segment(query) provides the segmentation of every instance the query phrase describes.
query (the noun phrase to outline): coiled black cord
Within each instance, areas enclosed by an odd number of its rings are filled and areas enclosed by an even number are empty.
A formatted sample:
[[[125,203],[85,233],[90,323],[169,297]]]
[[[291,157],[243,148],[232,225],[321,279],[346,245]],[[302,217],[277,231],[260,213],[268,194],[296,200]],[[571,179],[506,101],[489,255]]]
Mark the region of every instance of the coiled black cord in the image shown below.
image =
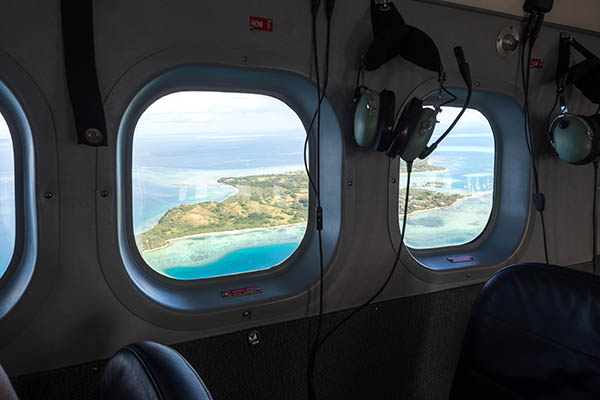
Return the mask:
[[[530,62],[535,41],[537,34],[529,41],[528,51],[526,54],[526,44],[523,45],[521,51],[521,71],[524,96],[524,130],[527,147],[530,157],[534,180],[534,190],[533,201],[536,208],[540,215],[542,230],[545,262],[549,265],[548,247],[545,220],[544,216],[545,206],[545,197],[540,190],[539,177],[535,155],[535,151],[532,134],[529,105],[530,68]]]

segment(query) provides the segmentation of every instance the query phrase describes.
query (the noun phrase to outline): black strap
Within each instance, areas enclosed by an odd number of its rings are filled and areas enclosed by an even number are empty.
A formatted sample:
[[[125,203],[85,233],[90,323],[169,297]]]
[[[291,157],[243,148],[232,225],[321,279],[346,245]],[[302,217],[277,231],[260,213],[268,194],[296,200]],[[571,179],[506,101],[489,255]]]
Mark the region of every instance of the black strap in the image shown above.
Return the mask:
[[[371,20],[374,39],[365,56],[364,61],[366,71],[373,71],[397,56],[401,56],[408,61],[433,72],[442,73],[442,65],[440,55],[436,45],[428,35],[415,27],[407,25],[393,3],[388,3],[384,5],[378,4],[372,0],[371,5]]]
[[[564,102],[564,91],[567,86],[573,85],[580,89],[586,98],[596,104],[600,104],[600,59],[571,36],[562,33],[559,46],[559,54],[556,79],[558,87],[558,92],[561,97],[561,102]],[[587,59],[573,66],[570,66],[571,54],[571,46]]]
[[[62,0],[61,6],[66,77],[74,116],[78,143],[93,146],[107,146],[106,124],[103,104],[100,92],[96,68],[94,40],[93,13],[93,0]]]
[[[565,73],[567,72],[570,66],[571,50],[570,41],[569,37],[561,36],[559,44],[559,53],[557,69],[556,82],[559,87],[563,85],[563,81]]]

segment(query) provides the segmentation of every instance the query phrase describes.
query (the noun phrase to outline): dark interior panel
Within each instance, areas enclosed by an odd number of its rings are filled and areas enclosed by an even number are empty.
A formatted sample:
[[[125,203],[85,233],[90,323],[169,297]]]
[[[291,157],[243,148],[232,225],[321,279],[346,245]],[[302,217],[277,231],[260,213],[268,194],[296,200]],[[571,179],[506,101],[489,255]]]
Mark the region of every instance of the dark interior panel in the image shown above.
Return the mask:
[[[316,387],[320,398],[335,399],[362,399],[379,397],[385,399],[446,399],[449,393],[465,329],[473,302],[481,286],[475,285],[436,293],[375,304],[361,312],[327,341],[319,353],[315,375]],[[306,366],[311,340],[316,328],[316,317],[256,328],[260,335],[260,344],[250,345],[248,339],[249,330],[174,345],[173,347],[187,358],[205,382],[215,399],[307,399]],[[71,367],[12,378],[16,391],[24,399],[89,399],[107,361],[103,360]],[[324,315],[324,332],[346,316],[348,311]]]

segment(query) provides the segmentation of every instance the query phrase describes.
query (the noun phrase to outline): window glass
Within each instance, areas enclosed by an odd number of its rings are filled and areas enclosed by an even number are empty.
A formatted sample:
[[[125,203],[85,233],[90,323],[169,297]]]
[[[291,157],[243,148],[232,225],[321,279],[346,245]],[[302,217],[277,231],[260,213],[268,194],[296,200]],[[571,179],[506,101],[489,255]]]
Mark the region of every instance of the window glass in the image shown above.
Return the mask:
[[[14,158],[13,143],[7,124],[4,118],[0,114],[0,277],[4,274],[12,258],[15,244],[15,231],[16,227],[15,218]]]
[[[407,225],[405,239],[407,246],[416,249],[429,249],[466,244],[477,238],[487,226],[493,206],[494,172],[495,160],[495,143],[492,128],[483,114],[473,109],[468,109],[455,128],[426,161],[417,160],[413,166]],[[448,128],[460,111],[459,107],[443,107],[432,140],[436,140]],[[400,177],[400,197],[399,206],[400,226],[402,226],[406,174],[404,162],[402,163]]]
[[[304,170],[303,151],[306,132],[297,114],[282,101],[264,94],[208,92],[180,92],[168,95],[154,102],[141,116],[134,132],[132,169],[132,219],[135,239],[139,252],[150,267],[168,277],[185,280],[208,278],[267,269],[282,263],[297,249],[306,232],[308,215],[308,179]]]

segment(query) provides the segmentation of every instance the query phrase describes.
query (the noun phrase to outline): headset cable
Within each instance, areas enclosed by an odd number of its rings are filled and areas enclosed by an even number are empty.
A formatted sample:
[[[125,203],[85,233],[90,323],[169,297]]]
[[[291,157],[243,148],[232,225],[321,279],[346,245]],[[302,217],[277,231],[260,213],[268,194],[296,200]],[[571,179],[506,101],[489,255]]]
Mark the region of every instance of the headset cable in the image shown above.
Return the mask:
[[[317,91],[317,106],[308,130],[304,146],[304,162],[306,171],[310,182],[316,197],[317,204],[316,213],[316,225],[318,238],[319,256],[319,308],[317,320],[317,328],[316,335],[310,350],[310,354],[307,367],[307,385],[309,394],[311,399],[316,399],[313,381],[314,369],[318,342],[321,335],[322,325],[322,319],[324,311],[323,301],[324,297],[324,263],[322,234],[323,226],[323,210],[321,205],[320,188],[320,146],[321,124],[321,107],[324,100],[329,80],[330,51],[331,33],[331,21],[335,4],[335,0],[326,0],[326,10],[327,28],[326,39],[325,72],[323,88],[321,92],[320,69],[318,58],[318,40],[317,21],[321,0],[311,0],[312,14],[313,39],[312,43]],[[315,163],[316,181],[312,178],[308,166],[307,159],[308,143],[316,122],[316,128]]]
[[[534,46],[544,21],[544,13],[532,12],[529,16],[524,30],[522,47],[521,52],[521,71],[524,96],[524,129],[527,147],[530,157],[532,167],[534,182],[534,189],[533,202],[536,209],[539,212],[542,228],[545,264],[549,264],[547,237],[544,214],[545,208],[545,195],[540,191],[539,176],[535,156],[535,152],[529,106],[530,66],[531,59]]]
[[[316,359],[319,350],[326,341],[330,337],[339,329],[356,315],[375,301],[387,287],[391,280],[398,266],[403,247],[407,221],[410,190],[411,177],[413,162],[409,162],[407,165],[407,183],[404,202],[403,220],[399,246],[397,251],[394,249],[396,256],[392,267],[383,283],[377,291],[365,302],[353,311],[329,330],[317,344],[314,353]],[[316,399],[313,385],[311,383],[311,399]],[[388,168],[388,180],[387,184],[389,185],[389,174],[390,168]],[[389,222],[389,214],[388,216],[388,224]]]
[[[598,161],[594,161],[593,164],[594,169],[593,202],[593,216],[592,220],[593,226],[592,225],[593,253],[592,263],[593,267],[593,273],[597,275],[597,269],[598,239],[597,234],[598,226],[597,203],[598,181]]]
[[[469,65],[466,61],[462,47],[458,46],[454,48],[454,53],[458,63],[459,71],[467,87],[467,95],[465,101],[461,110],[455,119],[442,135],[432,145],[425,148],[418,157],[423,160],[428,157],[448,135],[454,128],[469,107],[472,95],[472,78]],[[456,101],[456,96],[449,92],[442,84],[442,89],[453,97]],[[442,105],[449,104],[447,102]]]

